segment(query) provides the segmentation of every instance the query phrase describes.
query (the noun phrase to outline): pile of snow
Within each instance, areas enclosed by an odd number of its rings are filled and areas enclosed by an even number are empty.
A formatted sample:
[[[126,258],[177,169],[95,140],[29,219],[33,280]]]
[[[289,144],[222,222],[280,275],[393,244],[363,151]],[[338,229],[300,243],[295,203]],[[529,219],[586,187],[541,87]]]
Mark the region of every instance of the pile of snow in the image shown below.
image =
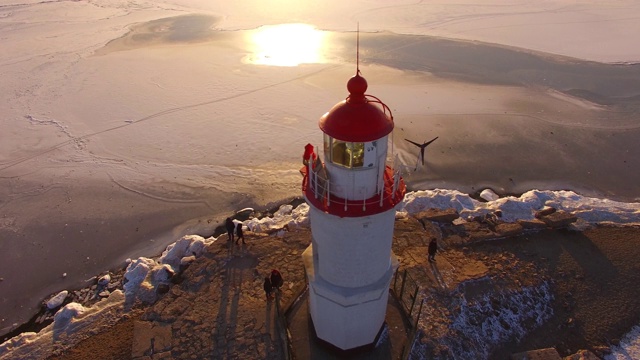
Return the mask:
[[[573,213],[581,220],[591,224],[602,223],[608,223],[634,225],[640,224],[640,203],[625,203],[604,199],[581,196],[572,191],[550,191],[530,190],[519,197],[509,196],[500,198],[492,191],[487,189],[481,193],[483,198],[494,199],[486,202],[476,200],[467,194],[454,190],[437,189],[411,192],[407,193],[404,200],[398,206],[399,215],[411,215],[431,208],[438,209],[455,209],[464,220],[496,212],[499,209],[502,213],[502,220],[506,222],[514,222],[520,219],[525,220],[534,219],[536,212],[546,207],[552,207],[556,209]],[[292,205],[283,205],[273,216],[260,219],[252,219],[245,221],[244,225],[254,232],[264,232],[274,229],[281,229],[286,225],[290,227],[301,226],[308,226],[309,222],[308,214],[309,206],[305,203],[292,210]]]
[[[166,250],[164,251],[159,259],[159,263],[169,265],[175,273],[180,270],[181,262],[183,265],[185,258],[192,259],[201,255],[206,247],[216,240],[211,238],[207,239],[197,235],[186,235],[174,243],[167,246]]]
[[[519,219],[526,220],[532,220],[536,212],[546,207],[551,207],[573,213],[581,220],[591,223],[640,224],[640,203],[626,203],[603,199],[582,196],[572,191],[549,191],[531,190],[518,197],[510,196],[484,202],[473,199],[467,194],[454,190],[435,189],[407,193],[404,200],[400,205],[399,211],[413,214],[430,208],[443,209],[453,208],[464,218],[471,218],[500,210],[504,221],[513,222]],[[486,198],[494,198],[495,193],[489,192],[484,194]]]
[[[137,299],[144,303],[151,304],[157,300],[157,289],[159,284],[167,284],[173,275],[181,271],[182,266],[194,260],[196,257],[201,255],[207,246],[216,240],[213,238],[206,239],[198,235],[186,235],[181,238],[167,247],[157,261],[145,257],[141,257],[129,263],[124,276],[125,282],[123,286],[126,299],[128,304],[133,304]]]
[[[81,304],[73,302],[64,306],[55,314],[53,323],[42,329],[39,333],[29,332],[23,333],[8,340],[0,345],[0,360],[19,359],[42,359],[49,358],[54,351],[60,351],[72,347],[85,338],[112,326],[121,316],[124,312],[124,303],[125,297],[123,291],[116,290],[108,297],[103,299],[89,308],[85,308]]]
[[[146,257],[141,257],[133,261],[129,260],[125,275],[124,292],[120,290],[115,290],[106,298],[88,308],[74,302],[70,303],[63,307],[55,314],[53,323],[37,333],[27,332],[12,338],[0,345],[0,360],[10,359],[47,358],[54,352],[71,347],[84,338],[102,327],[108,327],[117,321],[124,312],[125,304],[132,304],[138,300],[145,303],[154,303],[157,299],[157,289],[158,285],[169,282],[172,275],[182,270],[181,266],[201,255],[209,244],[213,243],[217,239],[211,238],[206,239],[197,235],[186,235],[168,246],[157,261]],[[54,309],[62,304],[69,293],[65,290],[52,297],[46,304],[49,309]],[[101,280],[108,282],[104,276]]]
[[[256,218],[250,219],[242,223],[251,231],[254,232],[268,232],[271,230],[280,230],[286,227],[293,228],[300,226],[308,226],[309,224],[308,212],[309,208],[308,204],[304,203],[294,209],[292,205],[283,205],[274,213],[272,217]]]

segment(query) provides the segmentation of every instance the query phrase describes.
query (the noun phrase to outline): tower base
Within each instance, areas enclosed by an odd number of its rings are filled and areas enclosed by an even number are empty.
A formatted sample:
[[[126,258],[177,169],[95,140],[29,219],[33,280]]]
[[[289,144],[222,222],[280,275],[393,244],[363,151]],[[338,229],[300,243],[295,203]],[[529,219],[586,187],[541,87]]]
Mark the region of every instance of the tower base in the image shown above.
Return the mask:
[[[378,280],[372,284],[360,287],[343,287],[332,284],[316,275],[312,244],[302,254],[309,285],[309,310],[317,337],[341,350],[348,350],[369,345],[375,342],[377,336],[384,323],[388,298],[388,290],[394,272],[398,265],[397,257],[392,252],[389,270]]]

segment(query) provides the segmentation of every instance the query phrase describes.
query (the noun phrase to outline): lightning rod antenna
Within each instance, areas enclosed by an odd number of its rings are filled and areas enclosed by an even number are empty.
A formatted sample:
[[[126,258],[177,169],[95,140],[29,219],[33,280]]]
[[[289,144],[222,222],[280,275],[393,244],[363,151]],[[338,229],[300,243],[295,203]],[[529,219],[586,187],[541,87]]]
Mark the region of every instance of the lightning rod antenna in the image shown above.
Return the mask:
[[[360,74],[359,65],[359,21],[357,24],[357,52],[356,56],[357,64],[356,71],[357,69],[356,75],[358,75]]]

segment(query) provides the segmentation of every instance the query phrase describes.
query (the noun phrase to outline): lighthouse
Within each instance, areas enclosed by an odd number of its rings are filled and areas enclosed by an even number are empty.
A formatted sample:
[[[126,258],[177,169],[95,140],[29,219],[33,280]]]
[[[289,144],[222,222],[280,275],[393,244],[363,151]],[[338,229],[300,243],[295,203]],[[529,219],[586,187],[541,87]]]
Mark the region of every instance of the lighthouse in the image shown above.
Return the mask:
[[[376,97],[366,94],[367,82],[358,71],[347,83],[348,96],[320,118],[319,127],[323,134],[322,153],[309,144],[305,147],[301,172],[303,176],[302,191],[308,204],[312,236],[311,244],[302,254],[309,287],[309,310],[317,337],[342,350],[348,350],[372,344],[384,324],[390,283],[398,262],[391,249],[394,227],[396,205],[403,200],[406,188],[400,173],[387,164],[388,150],[394,125],[390,108]]]

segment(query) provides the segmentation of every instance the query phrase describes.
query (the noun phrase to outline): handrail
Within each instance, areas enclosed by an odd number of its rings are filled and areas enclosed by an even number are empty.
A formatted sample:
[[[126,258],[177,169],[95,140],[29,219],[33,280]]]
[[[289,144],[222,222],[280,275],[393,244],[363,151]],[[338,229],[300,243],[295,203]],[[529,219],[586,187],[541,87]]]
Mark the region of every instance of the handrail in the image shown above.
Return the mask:
[[[395,171],[387,165],[383,175],[383,186],[381,191],[366,199],[356,200],[351,200],[332,195],[330,189],[331,183],[329,179],[319,176],[319,171],[315,170],[310,165],[304,167],[300,170],[303,176],[302,190],[309,202],[321,210],[343,217],[360,216],[382,212],[392,208],[403,200],[406,191],[406,187],[399,171]]]

